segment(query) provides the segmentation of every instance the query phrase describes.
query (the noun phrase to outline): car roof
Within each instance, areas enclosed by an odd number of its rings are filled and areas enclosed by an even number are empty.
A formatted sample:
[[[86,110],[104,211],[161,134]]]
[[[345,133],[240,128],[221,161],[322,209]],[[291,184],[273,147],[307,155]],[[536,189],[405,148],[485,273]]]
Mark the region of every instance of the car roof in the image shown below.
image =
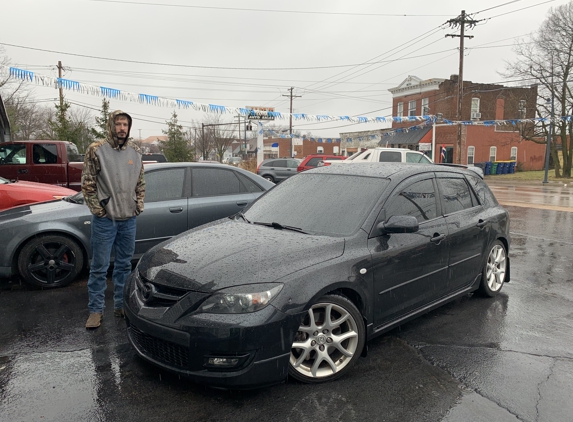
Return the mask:
[[[476,173],[470,171],[464,167],[457,167],[443,166],[439,164],[398,163],[380,162],[375,162],[371,163],[362,163],[358,165],[348,165],[346,166],[336,165],[320,167],[306,171],[302,174],[322,173],[331,174],[350,175],[372,177],[387,178],[391,178],[396,175],[400,175],[406,177],[417,174],[432,172],[445,172],[476,175]]]

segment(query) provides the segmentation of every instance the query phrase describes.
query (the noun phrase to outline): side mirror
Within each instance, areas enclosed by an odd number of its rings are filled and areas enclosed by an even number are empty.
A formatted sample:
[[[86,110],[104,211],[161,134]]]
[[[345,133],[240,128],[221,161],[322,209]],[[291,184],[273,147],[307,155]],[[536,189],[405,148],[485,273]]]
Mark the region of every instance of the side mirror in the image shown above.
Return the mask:
[[[378,231],[380,234],[389,233],[413,233],[419,231],[419,224],[416,218],[412,216],[391,216],[387,221],[379,223],[377,226]]]

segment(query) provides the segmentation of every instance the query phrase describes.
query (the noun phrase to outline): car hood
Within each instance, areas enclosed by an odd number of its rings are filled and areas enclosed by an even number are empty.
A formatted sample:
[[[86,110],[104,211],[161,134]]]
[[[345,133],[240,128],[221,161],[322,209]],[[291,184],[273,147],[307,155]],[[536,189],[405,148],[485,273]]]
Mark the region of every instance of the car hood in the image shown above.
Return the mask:
[[[41,192],[51,193],[54,195],[58,195],[65,196],[77,194],[77,192],[71,189],[61,186],[44,183],[25,181],[20,180],[13,183],[6,184],[4,185],[5,189],[12,189],[20,191]]]
[[[72,203],[65,200],[52,200],[50,201],[18,206],[6,210],[0,211],[0,223],[17,220],[23,224],[42,222],[51,222],[63,219],[67,219],[75,217],[91,216],[88,208],[83,204]],[[20,220],[26,215],[26,220]]]
[[[232,220],[223,220],[219,223],[207,226],[172,239],[154,249],[144,256],[138,266],[138,270],[144,278],[154,283],[171,287],[208,293],[232,286],[257,283],[273,282],[302,269],[339,257],[343,254],[345,242],[343,238],[310,235]]]

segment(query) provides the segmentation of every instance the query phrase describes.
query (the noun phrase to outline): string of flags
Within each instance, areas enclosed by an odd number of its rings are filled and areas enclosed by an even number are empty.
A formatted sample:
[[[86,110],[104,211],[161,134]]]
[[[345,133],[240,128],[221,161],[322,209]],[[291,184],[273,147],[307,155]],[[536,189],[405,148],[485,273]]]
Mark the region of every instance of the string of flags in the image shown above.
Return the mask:
[[[57,89],[63,89],[83,94],[170,108],[189,109],[210,113],[240,115],[245,117],[254,116],[260,116],[260,110],[256,113],[251,109],[244,107],[233,107],[221,105],[200,103],[188,100],[166,98],[154,95],[140,93],[136,94],[109,87],[90,85],[76,81],[63,78],[57,78],[38,74],[32,71],[6,66],[0,66],[0,75],[6,77]],[[314,115],[303,113],[291,113],[276,111],[266,111],[266,117],[281,120],[287,119],[323,122],[370,123],[399,123],[416,122],[414,126],[394,129],[380,134],[362,135],[355,138],[351,137],[345,138],[346,142],[369,139],[378,140],[383,137],[396,135],[397,133],[413,131],[432,125],[436,122],[436,116],[432,115],[416,116],[369,117],[363,116],[337,115],[328,115],[324,114]],[[524,119],[486,120],[477,120],[459,121],[443,119],[438,123],[450,125],[483,126],[508,125],[516,126],[522,123],[556,123],[562,121],[573,122],[573,115]],[[341,142],[341,138],[306,138],[305,136],[277,134],[280,138],[297,138],[320,142]],[[263,128],[259,126],[259,132]]]

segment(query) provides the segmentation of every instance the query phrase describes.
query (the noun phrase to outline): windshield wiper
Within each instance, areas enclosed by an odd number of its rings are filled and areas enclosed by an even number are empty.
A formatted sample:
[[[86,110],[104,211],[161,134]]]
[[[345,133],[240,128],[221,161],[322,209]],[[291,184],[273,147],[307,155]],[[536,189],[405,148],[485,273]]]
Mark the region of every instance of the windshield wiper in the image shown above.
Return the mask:
[[[238,213],[234,215],[240,217],[244,220],[244,221],[250,224],[252,223],[245,217],[245,216],[243,212],[238,212]],[[231,217],[229,218],[233,218],[235,217]]]
[[[301,228],[285,225],[275,222],[268,223],[266,222],[253,222],[253,224],[261,225],[269,227],[272,227],[279,230],[289,230],[294,231],[305,234],[309,234],[306,232]]]

